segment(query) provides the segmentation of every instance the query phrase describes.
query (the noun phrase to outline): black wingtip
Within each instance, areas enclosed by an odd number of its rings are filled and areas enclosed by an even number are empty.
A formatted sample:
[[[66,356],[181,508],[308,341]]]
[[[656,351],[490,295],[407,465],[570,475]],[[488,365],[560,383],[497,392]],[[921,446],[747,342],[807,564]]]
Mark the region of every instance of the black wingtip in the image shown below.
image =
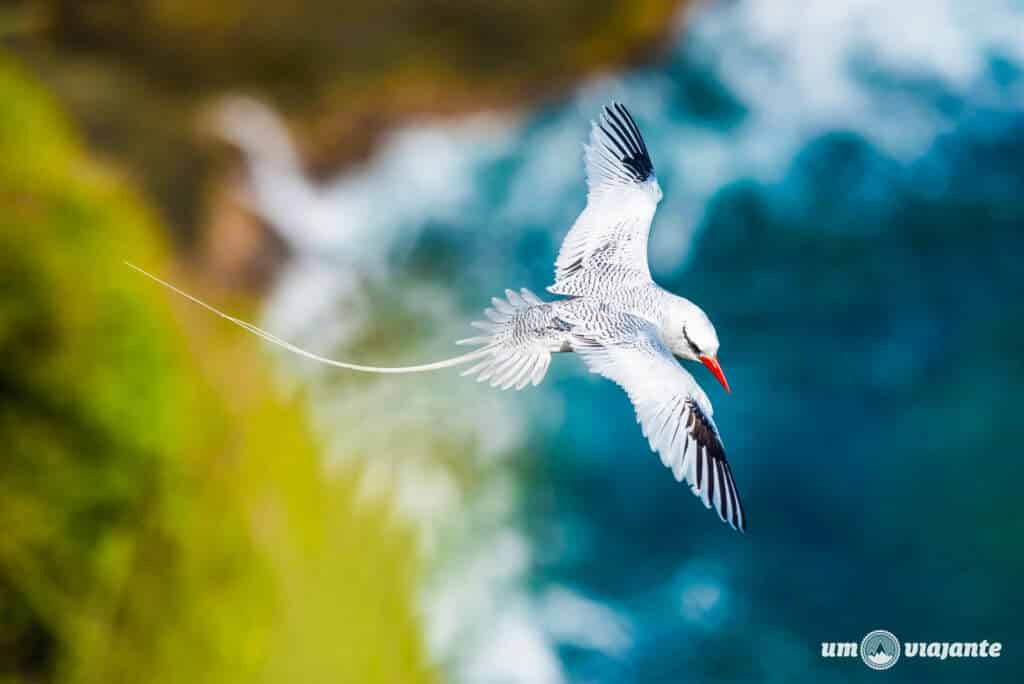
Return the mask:
[[[686,401],[689,417],[686,427],[690,435],[697,443],[695,467],[695,493],[708,495],[709,507],[713,508],[720,519],[734,529],[742,533],[747,532],[747,518],[733,474],[714,423],[707,417],[697,402],[691,398]]]
[[[634,119],[626,107],[619,102],[613,101],[603,108],[599,126],[613,145],[613,151],[625,167],[637,182],[644,182],[653,175],[653,165],[646,144]]]

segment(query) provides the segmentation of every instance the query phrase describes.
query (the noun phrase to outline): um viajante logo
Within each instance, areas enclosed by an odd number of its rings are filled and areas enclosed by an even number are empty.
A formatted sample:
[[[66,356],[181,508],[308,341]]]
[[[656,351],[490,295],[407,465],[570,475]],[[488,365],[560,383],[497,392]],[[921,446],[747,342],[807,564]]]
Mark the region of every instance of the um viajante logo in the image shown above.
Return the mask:
[[[821,642],[821,655],[825,658],[859,658],[870,668],[876,670],[885,670],[893,667],[900,658],[926,658],[944,660],[951,658],[998,658],[1002,654],[1002,643],[987,640],[968,642],[932,642],[910,641],[901,643],[894,634],[886,630],[873,630],[864,636],[860,642]]]
[[[893,666],[900,657],[900,642],[892,633],[885,630],[874,630],[866,635],[860,643],[860,657],[868,667],[878,670],[884,670]]]

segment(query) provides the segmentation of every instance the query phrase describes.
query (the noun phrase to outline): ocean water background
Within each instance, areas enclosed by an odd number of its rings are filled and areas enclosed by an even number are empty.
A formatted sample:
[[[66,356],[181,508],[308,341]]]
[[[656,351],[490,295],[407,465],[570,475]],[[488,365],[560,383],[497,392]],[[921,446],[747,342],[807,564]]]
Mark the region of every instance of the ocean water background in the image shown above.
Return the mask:
[[[385,365],[449,356],[490,297],[509,287],[544,291],[560,241],[585,201],[580,146],[600,106],[614,97],[630,106],[646,137],[665,196],[655,219],[650,264],[659,283],[700,303],[716,325],[733,394],[727,396],[700,366],[689,368],[709,393],[751,524],[746,536],[727,529],[663,468],[640,434],[627,398],[613,384],[588,375],[576,359],[558,357],[542,387],[504,395],[446,372],[428,377],[355,377],[281,357],[284,380],[308,391],[335,458],[369,462],[369,486],[396,489],[406,515],[419,522],[432,571],[423,593],[424,623],[433,652],[459,682],[853,681],[876,676],[858,662],[821,659],[820,641],[855,641],[879,627],[910,641],[1002,641],[999,661],[902,661],[885,676],[898,681],[1019,681],[1024,527],[1020,513],[1024,313],[1020,297],[1024,234],[1024,8],[1017,2],[776,2],[744,0],[695,9],[682,20],[676,46],[655,66],[604,78],[541,110],[417,126],[395,133],[369,161],[319,188],[307,183],[281,140],[251,158],[256,201],[297,255],[275,290],[263,323],[275,333],[340,358]]]

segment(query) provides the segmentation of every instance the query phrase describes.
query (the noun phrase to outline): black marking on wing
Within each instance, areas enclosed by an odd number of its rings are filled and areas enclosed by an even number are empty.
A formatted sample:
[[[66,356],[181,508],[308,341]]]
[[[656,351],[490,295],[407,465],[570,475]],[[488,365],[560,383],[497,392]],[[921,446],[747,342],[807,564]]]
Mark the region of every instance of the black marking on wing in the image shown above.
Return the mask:
[[[686,430],[697,443],[696,478],[696,487],[701,493],[705,487],[710,487],[709,499],[721,518],[739,531],[746,531],[746,517],[721,440],[716,428],[693,399],[689,398],[685,403],[690,412]]]
[[[614,151],[623,165],[637,182],[644,182],[653,175],[653,165],[644,140],[634,119],[625,107],[617,102],[603,108],[604,117],[600,127],[614,147]]]
[[[551,321],[546,329],[550,331],[559,332],[568,332],[572,330],[571,324],[556,316]]]
[[[560,280],[573,275],[583,269],[583,257],[581,256],[572,261],[570,264],[560,269],[557,279]]]
[[[585,270],[593,264],[608,263],[612,263],[612,258],[618,246],[615,242],[606,242],[587,253],[577,258],[564,267],[559,267],[557,272],[556,279],[557,283],[562,285],[573,276]]]

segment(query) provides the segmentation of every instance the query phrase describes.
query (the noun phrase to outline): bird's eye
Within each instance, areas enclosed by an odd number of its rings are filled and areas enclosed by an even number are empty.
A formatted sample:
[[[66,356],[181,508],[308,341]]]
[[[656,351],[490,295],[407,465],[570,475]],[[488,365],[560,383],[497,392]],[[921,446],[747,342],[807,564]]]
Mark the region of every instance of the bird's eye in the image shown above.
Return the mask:
[[[686,328],[684,327],[682,332],[683,336],[691,351],[697,356],[701,355],[700,349],[693,342],[689,337],[686,331]]]

